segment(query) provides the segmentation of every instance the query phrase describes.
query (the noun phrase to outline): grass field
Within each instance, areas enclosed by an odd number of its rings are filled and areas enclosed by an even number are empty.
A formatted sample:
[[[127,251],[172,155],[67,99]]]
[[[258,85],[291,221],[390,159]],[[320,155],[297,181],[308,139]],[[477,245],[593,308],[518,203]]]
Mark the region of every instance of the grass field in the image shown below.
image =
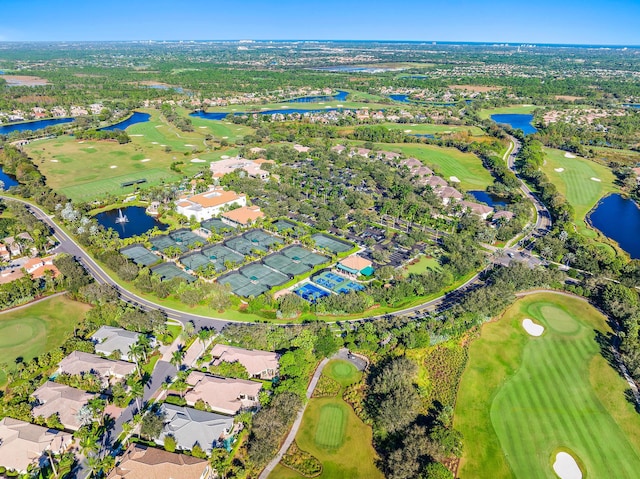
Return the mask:
[[[319,478],[324,479],[382,479],[384,475],[375,467],[376,453],[372,446],[372,430],[355,415],[353,409],[342,398],[342,391],[336,397],[312,398],[306,409],[301,427],[296,437],[296,442],[301,449],[310,453],[323,463],[323,471]],[[343,387],[359,380],[361,374],[349,361],[333,360],[324,369],[323,374],[340,383]],[[269,477],[275,479],[299,479],[304,476],[279,464]]]
[[[601,355],[596,335],[611,333],[604,317],[586,302],[558,294],[546,293],[533,295],[520,300],[508,309],[500,320],[483,326],[481,337],[470,345],[468,365],[462,377],[456,406],[454,426],[464,435],[464,455],[458,475],[463,479],[527,477],[532,479],[556,477],[552,469],[555,454],[561,450],[570,451],[581,465],[587,478],[615,477],[620,478],[635,478],[640,467],[640,417],[625,397],[626,383]],[[528,336],[521,324],[526,317],[546,328],[541,337]]]
[[[420,274],[425,273],[426,269],[440,270],[440,264],[438,259],[433,257],[429,257],[422,255],[419,259],[417,263],[407,266],[406,274]]]
[[[513,105],[515,106],[504,107],[491,109],[481,110],[479,113],[480,118],[485,119],[490,118],[491,115],[498,114],[531,114],[537,107],[534,105]]]
[[[468,190],[484,189],[493,183],[493,179],[490,173],[484,168],[480,159],[476,155],[469,153],[463,153],[456,149],[440,147],[432,145],[414,144],[376,144],[380,150],[389,150],[401,152],[408,157],[414,157],[420,160],[448,181],[451,176],[457,177],[460,181],[461,188]]]
[[[16,359],[20,358],[27,361],[59,346],[73,333],[74,329],[89,308],[88,305],[70,300],[62,296],[57,296],[24,308],[0,314],[0,368],[0,387],[6,380],[6,372],[11,370],[15,367]]]
[[[472,136],[483,137],[484,133],[482,129],[474,126],[460,126],[452,125],[430,124],[408,124],[390,123],[381,123],[375,126],[384,126],[391,130],[401,130],[408,134],[413,134],[417,135],[424,134],[440,135],[445,134],[461,132],[471,132]],[[342,133],[349,133],[354,131],[357,126],[348,126],[346,127],[340,127],[339,130]]]
[[[614,176],[610,169],[592,161],[582,158],[567,158],[564,151],[549,148],[545,148],[545,164],[542,169],[559,191],[575,209],[575,222],[581,232],[585,232],[587,228],[585,221],[585,216],[597,203],[602,197],[616,189],[614,183]],[[600,182],[592,180],[591,178],[599,178]],[[565,170],[560,172],[556,170],[561,168]]]
[[[33,142],[26,149],[47,179],[47,184],[56,191],[60,191],[74,200],[87,201],[108,193],[119,195],[133,193],[135,186],[121,188],[123,182],[145,178],[147,182],[142,184],[141,188],[179,180],[184,174],[193,175],[207,167],[207,163],[190,161],[195,158],[207,161],[217,160],[223,155],[234,155],[237,149],[226,149],[214,151],[205,151],[214,144],[205,140],[206,134],[212,134],[219,139],[218,134],[227,132],[232,141],[253,131],[248,127],[231,128],[237,135],[232,134],[224,122],[205,122],[214,123],[201,130],[199,122],[194,121],[195,131],[188,133],[179,132],[171,125],[161,120],[156,110],[143,110],[151,115],[151,121],[132,125],[127,130],[132,142],[123,145],[110,141],[80,141],[68,136]],[[168,169],[173,161],[184,161],[180,167],[182,174]],[[164,151],[168,146],[172,151]],[[194,153],[198,149],[203,153]]]

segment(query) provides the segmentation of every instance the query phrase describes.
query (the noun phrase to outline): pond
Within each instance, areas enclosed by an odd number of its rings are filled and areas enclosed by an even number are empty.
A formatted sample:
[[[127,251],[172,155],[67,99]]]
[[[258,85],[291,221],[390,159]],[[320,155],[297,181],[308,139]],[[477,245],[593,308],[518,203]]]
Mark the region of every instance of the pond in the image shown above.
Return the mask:
[[[467,192],[471,195],[479,202],[484,203],[494,208],[498,206],[505,207],[508,203],[505,199],[491,194],[481,190],[473,190]]]
[[[0,167],[0,181],[2,181],[4,185],[3,190],[7,190],[11,187],[13,186],[17,186],[19,184],[15,177],[12,176],[8,174],[3,171],[2,167]]]
[[[113,125],[112,125],[98,129],[101,131],[125,130],[130,126],[139,123],[143,123],[149,121],[150,117],[150,114],[139,112],[134,112],[129,118]]]
[[[619,194],[612,194],[601,200],[595,208],[589,215],[588,220],[591,225],[601,231],[604,235],[618,243],[621,248],[629,254],[632,259],[640,259],[640,220],[640,207],[633,200],[625,198]]]
[[[235,116],[248,115],[256,113],[264,115],[270,115],[281,114],[285,115],[292,114],[297,114],[316,113],[338,111],[343,111],[343,109],[334,108],[314,109],[286,108],[280,108],[282,109],[265,110],[261,111],[239,112],[232,113]],[[231,113],[227,112],[205,112],[200,110],[192,113],[189,116],[210,120],[221,120],[227,117]]]
[[[99,224],[106,228],[111,228],[117,233],[120,238],[128,238],[137,235],[143,234],[155,227],[162,231],[168,229],[167,225],[146,214],[144,207],[134,206],[102,212],[94,215]],[[123,216],[127,218],[128,222],[119,222],[120,210]]]
[[[530,123],[533,119],[533,115],[527,114],[495,114],[491,115],[491,119],[495,122],[501,124],[505,124],[510,126],[514,129],[521,129],[525,135],[532,134],[537,132],[537,129]]]
[[[394,101],[398,102],[407,103],[411,103],[411,100],[409,100],[409,95],[403,94],[392,94],[394,95],[389,95],[389,98]]]
[[[26,131],[34,131],[46,128],[46,127],[73,122],[74,118],[52,118],[54,119],[49,119],[25,122],[10,124],[8,125],[0,126],[0,135],[7,135],[12,132],[17,131],[21,132]]]
[[[328,95],[324,96],[309,96],[291,99],[286,101],[289,103],[313,103],[317,102],[340,101],[345,101],[349,93],[345,91],[339,90],[336,94],[331,96]]]

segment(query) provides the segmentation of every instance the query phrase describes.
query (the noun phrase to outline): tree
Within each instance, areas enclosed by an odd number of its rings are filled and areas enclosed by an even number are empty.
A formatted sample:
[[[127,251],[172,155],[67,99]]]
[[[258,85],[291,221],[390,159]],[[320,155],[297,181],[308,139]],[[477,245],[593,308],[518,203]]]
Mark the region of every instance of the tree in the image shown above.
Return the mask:
[[[153,440],[160,436],[164,427],[165,413],[157,407],[152,409],[146,414],[143,416],[141,426],[141,435],[149,440]]]
[[[178,347],[172,354],[170,361],[171,364],[177,368],[175,369],[181,369],[182,367],[182,362],[186,354],[186,350],[185,350],[183,345],[178,345]]]
[[[170,435],[166,435],[164,438],[164,447],[166,451],[171,452],[175,452],[176,448],[176,441],[174,436]]]

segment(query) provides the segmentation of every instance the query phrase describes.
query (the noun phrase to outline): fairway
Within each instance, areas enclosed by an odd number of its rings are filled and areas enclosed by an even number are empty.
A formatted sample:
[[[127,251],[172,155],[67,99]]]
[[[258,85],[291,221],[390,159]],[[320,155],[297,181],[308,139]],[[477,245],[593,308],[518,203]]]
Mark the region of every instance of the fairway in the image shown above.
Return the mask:
[[[597,203],[600,199],[608,193],[616,190],[613,183],[615,178],[610,169],[592,161],[582,158],[569,158],[565,156],[565,152],[560,150],[545,148],[545,164],[542,169],[559,191],[575,209],[575,221],[581,232],[586,229],[585,216]],[[596,181],[591,178],[596,178],[601,181]]]
[[[16,361],[19,357],[25,362],[59,346],[72,334],[77,324],[83,319],[85,312],[89,309],[87,305],[69,300],[62,296],[57,296],[24,308],[0,314],[0,354],[1,362],[0,386],[6,379],[6,372],[14,369]]]
[[[479,117],[483,119],[488,119],[491,115],[500,114],[532,114],[537,107],[534,105],[513,105],[515,106],[504,107],[491,109],[481,110],[479,113]]]
[[[626,383],[601,355],[596,335],[610,333],[603,316],[586,302],[558,294],[547,293],[533,295],[520,300],[507,310],[500,321],[484,325],[481,337],[470,346],[468,366],[462,377],[455,413],[455,426],[464,435],[464,454],[459,473],[459,478],[556,478],[551,466],[557,452],[566,451],[574,456],[583,469],[584,477],[597,478],[604,477],[635,478],[640,467],[640,418],[625,397]],[[522,327],[523,320],[528,318],[545,327],[544,333],[538,337],[529,336]]]
[[[360,420],[351,407],[342,398],[344,387],[359,380],[362,373],[358,371],[352,363],[342,360],[331,360],[325,368],[322,374],[338,382],[343,386],[341,391],[334,397],[312,398],[309,402],[300,428],[296,436],[296,442],[301,449],[313,455],[322,463],[323,471],[318,477],[324,479],[383,479],[383,475],[375,466],[377,456],[372,444],[372,429]],[[273,479],[285,479],[304,478],[299,473],[279,464],[269,477]]]
[[[448,181],[451,176],[457,177],[460,181],[459,186],[466,190],[483,190],[494,182],[491,174],[483,167],[481,159],[474,154],[461,152],[453,148],[440,147],[432,145],[410,144],[377,144],[376,146],[381,150],[401,151],[407,157],[415,157],[434,170],[438,174]]]

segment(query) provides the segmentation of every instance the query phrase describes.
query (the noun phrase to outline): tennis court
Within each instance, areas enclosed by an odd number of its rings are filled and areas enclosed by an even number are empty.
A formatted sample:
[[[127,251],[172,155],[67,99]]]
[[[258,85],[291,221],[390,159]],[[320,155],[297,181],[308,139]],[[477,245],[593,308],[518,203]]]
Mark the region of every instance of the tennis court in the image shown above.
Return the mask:
[[[205,268],[207,265],[211,264],[208,258],[202,254],[198,253],[188,255],[180,258],[180,262],[184,265],[187,270],[198,271]]]
[[[214,218],[202,222],[201,227],[211,232],[219,233],[225,231],[230,231],[234,229],[233,227],[225,223],[218,218]]]
[[[263,230],[259,229],[249,231],[242,235],[246,239],[252,243],[260,244],[260,246],[269,250],[275,244],[282,244],[283,242],[281,239],[267,233]]]
[[[289,258],[294,261],[298,261],[309,265],[313,267],[323,263],[327,262],[329,258],[325,256],[318,254],[299,246],[293,246],[283,249],[281,253]]]
[[[303,274],[311,270],[312,267],[304,263],[294,261],[280,253],[267,256],[263,260],[264,264],[276,270],[288,275],[295,276]]]
[[[244,261],[244,256],[220,244],[211,246],[202,249],[202,254],[209,259],[209,261],[215,265],[217,271],[223,271],[227,269],[225,265],[226,262],[230,262],[236,265],[240,264]]]
[[[217,281],[223,284],[229,284],[233,292],[240,296],[247,297],[252,296],[256,297],[275,286],[283,284],[289,280],[289,276],[273,270],[266,266],[260,263],[252,263],[238,270],[222,277]]]
[[[342,240],[337,239],[321,233],[318,233],[311,236],[315,243],[318,248],[325,249],[335,254],[340,253],[346,252],[352,249],[354,246]]]
[[[168,235],[162,235],[160,236],[151,237],[150,241],[152,245],[152,250],[158,250],[164,252],[168,249],[172,247],[177,247],[182,253],[187,251],[186,245],[177,243]]]
[[[301,286],[295,289],[294,293],[306,300],[310,302],[314,303],[320,298],[329,296],[331,294],[326,291],[311,283],[306,283]]]
[[[223,277],[218,279],[218,282],[222,284],[228,284],[231,288],[232,292],[239,296],[248,297],[256,297],[271,289],[268,287],[260,283],[250,279],[238,272],[233,272]]]
[[[361,291],[365,289],[364,286],[348,278],[330,271],[324,271],[312,277],[312,281],[322,287],[339,294],[345,294],[354,291]]]
[[[191,230],[185,229],[180,229],[168,234],[178,245],[185,245],[189,249],[193,248],[196,244],[202,244],[206,243],[204,239],[194,234]]]
[[[132,245],[121,249],[119,252],[129,259],[131,259],[135,264],[139,266],[146,267],[150,266],[158,262],[160,258],[147,249],[141,245]]]
[[[251,255],[252,251],[256,250],[266,252],[269,250],[267,248],[263,247],[258,243],[253,243],[241,236],[239,236],[230,239],[224,242],[224,245],[233,250],[245,256]]]
[[[290,279],[288,276],[259,263],[252,263],[240,269],[239,272],[253,281],[257,281],[269,287],[277,286],[286,282]]]
[[[284,231],[293,230],[297,227],[294,223],[284,220],[278,220],[272,224],[276,229],[280,233]]]
[[[179,268],[173,263],[162,263],[162,264],[152,267],[151,270],[152,273],[158,275],[162,281],[167,281],[177,277],[183,278],[188,282],[194,282],[197,278],[185,272]]]

